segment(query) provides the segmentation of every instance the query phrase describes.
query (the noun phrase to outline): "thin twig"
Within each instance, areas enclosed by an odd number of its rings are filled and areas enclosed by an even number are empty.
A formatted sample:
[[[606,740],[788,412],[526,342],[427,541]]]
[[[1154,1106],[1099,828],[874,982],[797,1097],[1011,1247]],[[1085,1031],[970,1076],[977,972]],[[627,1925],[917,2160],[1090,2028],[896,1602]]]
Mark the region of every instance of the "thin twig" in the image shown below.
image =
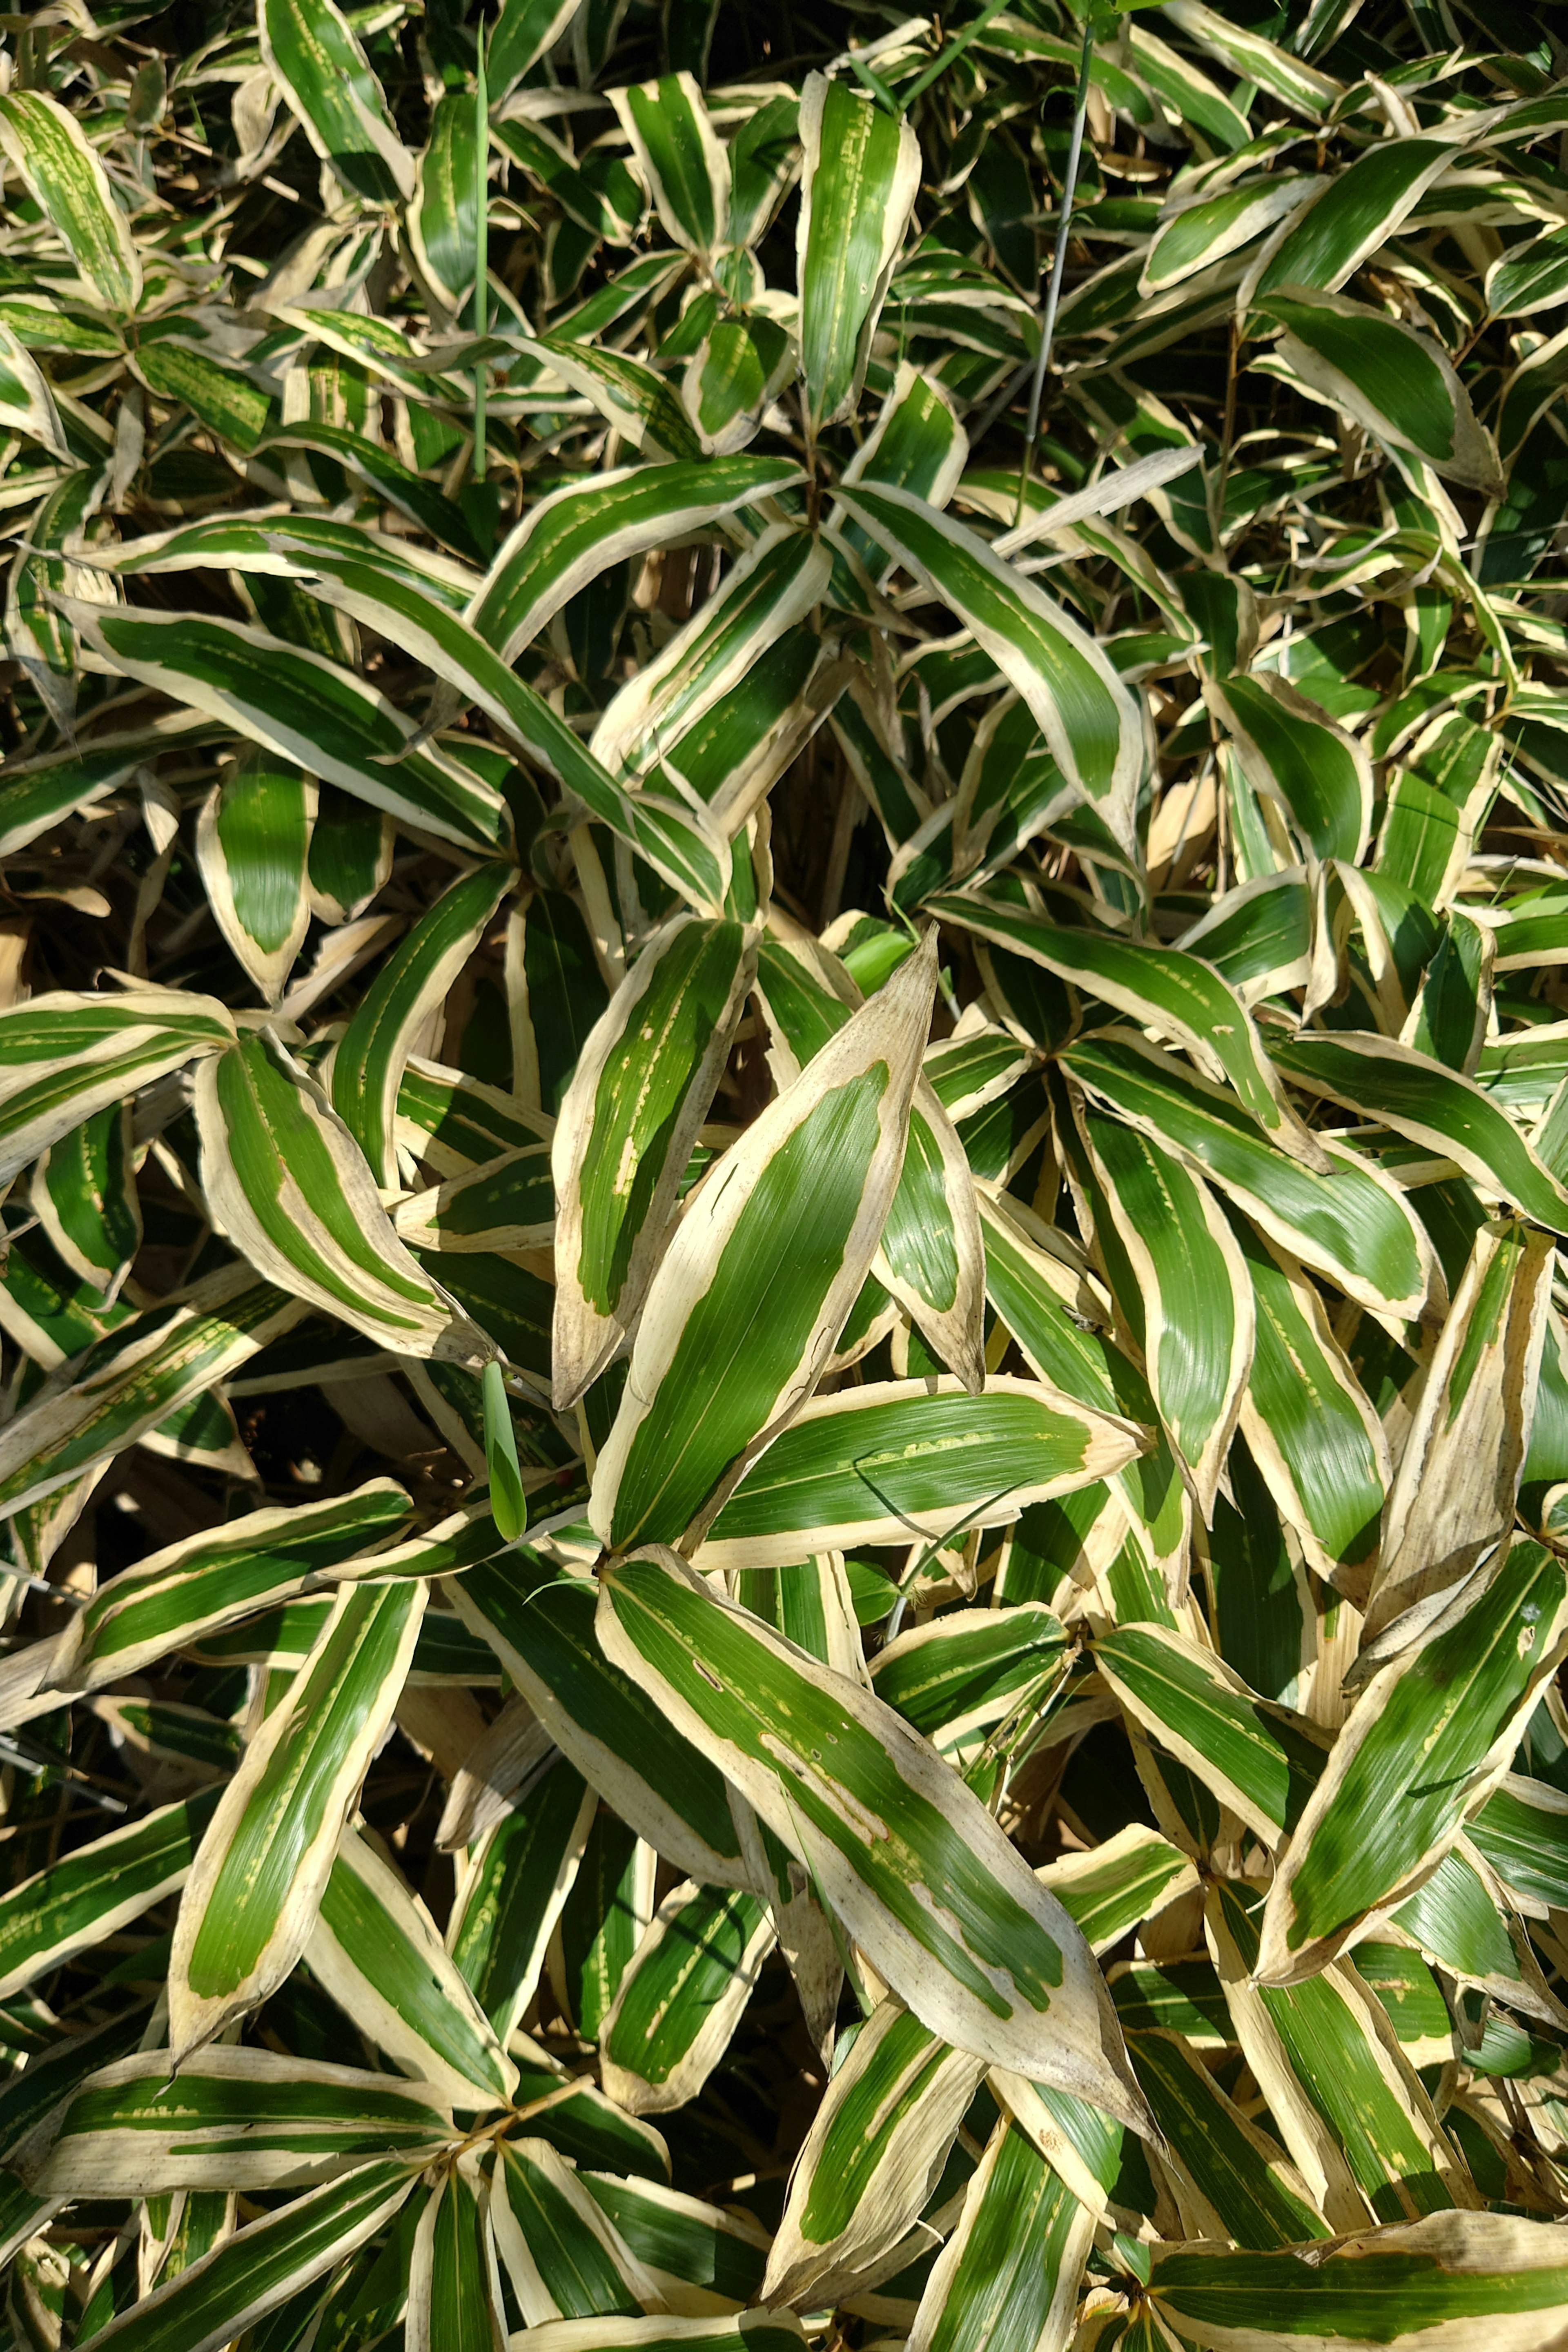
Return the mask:
[[[1035,362],[1024,450],[1019,477],[1015,527],[1023,520],[1031,462],[1037,435],[1045,377],[1050,354],[1066,262],[1076,181],[1079,169],[1089,89],[1093,50],[1093,14],[1086,18],[1076,100],[1053,262],[1041,323],[1040,341]]]
[[[483,19],[481,15],[478,29],[476,97],[477,119],[477,205],[476,271],[473,302],[473,326],[477,337],[482,338],[487,331],[488,259],[488,85]],[[474,429],[472,470],[475,482],[483,482],[487,468],[486,427],[486,363],[481,358],[474,363]]]

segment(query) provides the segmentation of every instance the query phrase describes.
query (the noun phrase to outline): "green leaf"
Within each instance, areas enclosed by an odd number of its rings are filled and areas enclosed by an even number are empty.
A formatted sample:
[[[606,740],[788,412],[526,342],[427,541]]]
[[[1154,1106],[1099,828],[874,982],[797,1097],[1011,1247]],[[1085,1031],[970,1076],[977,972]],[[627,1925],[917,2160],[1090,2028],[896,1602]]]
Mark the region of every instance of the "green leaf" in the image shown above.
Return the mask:
[[[748,1129],[687,1213],[647,1291],[621,1409],[596,1465],[589,1512],[596,1533],[616,1549],[703,1531],[751,1463],[795,1416],[815,1386],[868,1271],[898,1178],[935,981],[934,939],[826,1045],[803,1075]]]
[[[170,2032],[176,2063],[273,1991],[288,1976],[305,1946],[350,1809],[392,1717],[413,1653],[428,1587],[417,1580],[350,1584],[335,1601],[312,1653],[250,1744],[209,1825],[184,1891],[175,1928],[170,1978]]]
[[[852,408],[865,373],[873,334],[919,184],[921,159],[911,125],[890,117],[847,81],[808,75],[800,101],[799,134],[805,155],[797,238],[797,275],[801,309],[800,334],[809,433],[837,422]]]
[[[528,1514],[504,1379],[499,1361],[492,1358],[484,1366],[482,1388],[486,1460],[490,1489],[490,1505],[500,1533],[509,1542],[516,1540],[525,1530]]]
[[[1041,1889],[975,1799],[897,1715],[845,1676],[814,1663],[673,1560],[621,1562],[600,1577],[597,1625],[605,1654],[653,1687],[674,1722],[711,1754],[770,1829],[811,1871],[826,1902],[884,1978],[931,2030],[991,2061],[1052,2081],[1129,2118],[1142,2116],[1088,1950],[1066,1913]],[[905,1827],[899,1847],[886,1852],[860,1833],[864,1811],[896,1805]],[[940,1911],[929,1896],[941,1885]]]
[[[879,2001],[837,2066],[802,2147],[760,2291],[769,2297],[798,2304],[809,2296],[826,2303],[852,2288],[899,2246],[926,2208],[980,2080],[984,2062],[939,2040],[895,1999]]]
[[[1500,1565],[1478,1572],[1479,1594],[1465,1585],[1430,1627],[1368,1679],[1337,1739],[1324,1772],[1280,1858],[1264,1916],[1259,1973],[1268,1982],[1290,1983],[1310,1973],[1344,1945],[1369,1913],[1394,1906],[1427,1878],[1453,1843],[1466,1812],[1481,1803],[1507,1771],[1521,1727],[1563,1648],[1561,1623],[1568,1593],[1563,1568],[1540,1546],[1520,1538]]]
[[[957,614],[979,646],[1017,691],[1032,712],[1066,780],[1101,818],[1117,845],[1136,861],[1136,797],[1145,759],[1139,707],[1099,646],[1063,608],[976,536],[917,497],[890,485],[869,488],[863,483],[841,492],[841,504],[879,543]]]
[[[374,2160],[250,2223],[109,2324],[99,2339],[121,2352],[215,2352],[235,2334],[262,2320],[370,2239],[392,2219],[414,2189],[418,2170],[395,2159]]]
[[[552,1355],[556,1410],[570,1406],[624,1344],[653,1277],[691,1151],[731,1047],[754,961],[754,949],[740,924],[677,916],[650,940],[587,1040],[561,1107],[552,1151],[558,1213]]]
[[[414,192],[415,161],[399,141],[381,88],[354,31],[332,0],[312,0],[307,7],[296,0],[263,0],[257,15],[262,58],[306,132],[313,151],[338,177],[348,193],[384,205]]]
[[[664,1898],[630,1962],[601,2034],[601,2073],[606,2093],[631,2114],[656,2114],[684,2105],[698,2095],[728,2048],[776,1935],[765,1906],[745,1891],[696,1887],[688,1880]]]
[[[202,1066],[195,1109],[202,1144],[202,1186],[215,1220],[248,1261],[297,1297],[323,1308],[393,1352],[475,1364],[489,1354],[485,1337],[440,1297],[391,1227],[363,1152],[317,1083],[294,1062],[273,1034],[251,1035]]]
[[[1337,2341],[1352,2352],[1407,2343],[1440,2352],[1466,2352],[1483,2342],[1503,2352],[1530,2352],[1568,2305],[1568,2285],[1556,2231],[1548,2224],[1510,2215],[1437,2213],[1410,2226],[1369,2231],[1327,2254],[1180,2252],[1156,2256],[1150,2279],[1153,2305],[1190,2341],[1208,2347]]]
[[[742,1568],[784,1564],[805,1552],[919,1539],[936,1546],[973,1524],[1006,1525],[1027,1506],[1087,1486],[1121,1469],[1140,1450],[1140,1433],[1112,1413],[1086,1410],[1050,1386],[994,1375],[981,1396],[966,1395],[954,1379],[868,1384],[806,1405],[732,1490],[710,1525],[699,1555],[704,1567]]]
[[[108,309],[126,315],[137,310],[142,289],[142,267],[128,219],[117,202],[105,167],[74,116],[46,90],[16,89],[0,100],[0,146],[32,196],[67,247],[79,270]]]
[[[43,2189],[57,2184],[72,2195],[121,2196],[205,2188],[256,2189],[312,2186],[375,2158],[398,2154],[416,2163],[432,2158],[453,2136],[449,2115],[426,2086],[403,2087],[383,2076],[349,2067],[312,2063],[263,2049],[214,2047],[193,2054],[171,2083],[169,2053],[155,2050],[120,2060],[98,2072],[25,2141],[13,2158]]]

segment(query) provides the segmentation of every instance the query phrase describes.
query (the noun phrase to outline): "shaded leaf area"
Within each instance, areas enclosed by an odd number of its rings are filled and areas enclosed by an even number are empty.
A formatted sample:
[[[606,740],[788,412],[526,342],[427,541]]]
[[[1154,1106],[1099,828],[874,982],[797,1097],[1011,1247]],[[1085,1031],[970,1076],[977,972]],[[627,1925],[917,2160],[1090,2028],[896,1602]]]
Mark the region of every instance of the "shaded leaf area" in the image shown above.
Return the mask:
[[[0,2352],[1161,2352],[1318,2345],[1524,2352],[1568,2339],[1568,54],[1552,12],[1399,0],[829,9],[618,0],[223,0],[206,11],[68,3],[0,24]]]

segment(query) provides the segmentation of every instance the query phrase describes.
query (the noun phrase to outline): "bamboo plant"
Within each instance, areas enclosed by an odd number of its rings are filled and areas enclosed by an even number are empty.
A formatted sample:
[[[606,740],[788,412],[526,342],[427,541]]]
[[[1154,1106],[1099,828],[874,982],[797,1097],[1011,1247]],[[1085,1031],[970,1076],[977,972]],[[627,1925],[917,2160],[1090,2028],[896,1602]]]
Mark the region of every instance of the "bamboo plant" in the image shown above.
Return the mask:
[[[0,498],[7,551],[0,725],[0,2334],[5,2352],[1537,2352],[1568,2333],[1568,49],[1552,16],[1501,0],[963,1],[954,15],[697,0],[48,2],[0,21]]]

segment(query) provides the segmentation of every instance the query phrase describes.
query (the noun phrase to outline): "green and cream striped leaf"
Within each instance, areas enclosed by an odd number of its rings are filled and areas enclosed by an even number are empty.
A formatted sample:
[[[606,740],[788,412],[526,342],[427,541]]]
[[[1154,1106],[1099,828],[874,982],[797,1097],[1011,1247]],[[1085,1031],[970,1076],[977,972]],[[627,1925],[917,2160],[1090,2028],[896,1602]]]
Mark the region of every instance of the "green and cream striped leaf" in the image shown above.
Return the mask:
[[[1209,1520],[1252,1363],[1255,1326],[1253,1285],[1226,1217],[1202,1180],[1143,1133],[1090,1114],[1082,1121],[1085,1140],[1114,1231],[1135,1276],[1142,1307],[1142,1329],[1137,1333],[1152,1392],[1172,1446],[1192,1478],[1198,1507]]]
[[[615,2225],[622,2243],[638,2263],[668,2312],[691,2318],[731,2314],[757,2300],[772,2239],[760,2224],[738,2207],[721,2208],[654,2181],[588,2170],[578,2177]]]
[[[651,938],[588,1037],[562,1104],[552,1150],[556,1198],[556,1286],[552,1341],[555,1408],[567,1410],[625,1342],[653,1276],[689,1160],[729,1053],[754,966],[754,949],[742,924],[677,916]]]
[[[413,1055],[408,1057],[395,1097],[395,1142],[444,1177],[460,1176],[501,1158],[550,1140],[553,1120],[518,1098],[459,1071]]]
[[[1315,858],[1339,857],[1355,866],[1364,856],[1371,832],[1374,788],[1372,763],[1365,748],[1285,677],[1257,669],[1250,676],[1205,680],[1205,698],[1230,732],[1241,767],[1255,792],[1268,795],[1284,812]]]
[[[142,1221],[134,1165],[135,1156],[130,1105],[126,1103],[100,1110],[50,1145],[36,1161],[29,1192],[35,1215],[60,1260],[107,1306],[113,1304],[142,1241]]]
[[[11,1177],[81,1125],[193,1060],[222,1051],[235,1041],[233,1018],[216,999],[186,992],[145,986],[103,994],[47,992],[0,1012],[0,1182]]]
[[[68,462],[70,454],[48,381],[25,344],[0,322],[0,419],[8,430],[16,430],[45,446],[55,457]]]
[[[218,1796],[215,1790],[159,1809],[137,1822],[82,1846],[11,1887],[0,1901],[0,1999],[4,1999],[69,1959],[76,1952],[120,1930],[185,1883],[199,1840],[210,1823]]]
[[[512,1798],[510,1807],[469,1853],[462,1873],[447,1930],[447,1948],[504,2046],[538,1986],[547,1947],[573,1885],[597,1806],[597,1795],[566,1759],[552,1752],[542,1770]]]
[[[27,1405],[0,1430],[0,1515],[11,1517],[144,1438],[192,1401],[206,1394],[306,1314],[304,1304],[253,1276],[244,1265],[230,1265],[177,1298],[130,1318],[48,1379]]]
[[[477,573],[470,564],[405,537],[311,509],[281,505],[250,513],[212,515],[94,551],[94,562],[121,578],[218,569],[283,578],[297,577],[313,555],[359,562],[395,579],[409,581],[452,610],[461,612],[476,592]],[[275,314],[317,340],[338,340],[348,357],[369,358],[363,335],[395,331],[383,322],[345,311],[285,309]],[[415,372],[410,383],[428,388],[428,375]]]
[[[375,1478],[347,1494],[321,1502],[268,1507],[162,1549],[113,1578],[78,1612],[52,1652],[49,1673],[58,1689],[84,1693],[143,1670],[175,1646],[191,1643],[257,1612],[343,1577],[372,1572],[370,1563],[402,1556],[385,1549],[406,1528],[413,1507],[406,1492],[390,1478]],[[430,1531],[434,1556],[450,1560],[447,1538],[462,1537],[473,1521],[467,1513]],[[425,1549],[424,1538],[416,1538],[412,1549]]]
[[[898,1635],[880,1649],[869,1670],[875,1693],[961,1769],[973,1761],[1003,1727],[1016,1722],[1026,1728],[1057,1690],[1066,1668],[1067,1636],[1059,1621],[1040,1602],[1027,1601],[1002,1610],[944,1615]]]
[[[426,284],[449,312],[457,314],[473,292],[477,266],[480,192],[488,159],[488,141],[481,153],[478,108],[465,88],[446,91],[433,112],[428,140],[418,162],[416,188],[405,215],[410,247]]]
[[[1305,2184],[1276,2141],[1243,2113],[1180,2036],[1157,2031],[1130,2035],[1130,2053],[1164,2140],[1159,2161],[1172,2180],[1184,2238],[1219,2240],[1256,2248],[1278,2248],[1328,2237],[1331,2232],[1310,2201]]]
[[[450,1585],[452,1601],[467,1625],[491,1645],[508,1675],[562,1751],[621,1818],[682,1874],[702,1885],[750,1887],[751,1874],[721,1774],[710,1759],[681,1736],[637,1679],[621,1672],[606,1658],[595,1636],[594,1590],[585,1578],[559,1578],[526,1552],[513,1551],[505,1564],[479,1565]]]
[[[1241,290],[1240,309],[1276,290],[1304,289],[1335,291],[1395,233],[1436,178],[1455,165],[1458,151],[1451,140],[1395,137],[1374,142],[1346,169],[1323,184],[1306,211],[1290,219],[1270,241],[1269,249]]]
[[[247,2224],[108,2324],[100,2339],[119,2352],[212,2352],[261,2321],[341,2263],[390,2223],[415,2188],[419,2169],[392,2158],[370,2162]]]
[[[656,460],[693,460],[702,455],[699,436],[681,404],[676,388],[656,370],[619,351],[560,333],[538,340],[524,336],[517,338],[519,348],[594,406],[624,440]]]
[[[1009,2116],[1001,2116],[968,2186],[958,2222],[930,2272],[909,2340],[912,2352],[959,2352],[959,2347],[1014,2344],[1024,2352],[1055,2352],[1068,2342],[1087,2256],[1094,2242],[1095,2216],[1071,2191]]]
[[[304,1949],[350,1809],[391,1721],[414,1651],[428,1589],[421,1579],[352,1583],[336,1600],[316,1644],[282,1699],[252,1738],[240,1768],[224,1790],[182,1896],[170,1965],[170,2033],[176,2063],[265,1998],[287,1977]]]
[[[1251,1372],[1240,1415],[1240,1430],[1284,1519],[1295,1529],[1311,1568],[1351,1597],[1364,1597],[1379,1548],[1381,1517],[1392,1480],[1388,1435],[1331,1327],[1322,1296],[1297,1264],[1238,1222],[1235,1230],[1255,1291],[1255,1339]]]
[[[261,58],[322,163],[341,180],[347,194],[383,205],[415,194],[416,161],[398,138],[382,89],[353,27],[331,0],[261,0],[257,17]]]
[[[110,667],[237,730],[278,759],[342,788],[415,830],[483,853],[505,841],[509,821],[501,795],[436,745],[415,747],[416,727],[385,697],[325,656],[244,624],[212,615],[124,608],[113,611],[68,600],[69,616]]]
[[[658,2114],[684,2105],[696,2096],[724,2055],[776,1938],[768,1907],[746,1891],[700,1887],[687,1880],[661,1902],[626,1972],[600,2036],[601,2077],[607,2095],[632,2115]]]
[[[695,79],[683,70],[612,91],[611,100],[667,234],[676,244],[695,254],[710,256],[726,236],[731,202],[731,173],[728,150],[717,135]]]
[[[533,2331],[535,2343],[529,2352],[805,2352],[806,2340],[801,2322],[791,2310],[749,2309],[730,2317],[695,2318],[616,2318],[552,2321]]]
[[[456,2328],[481,2352],[500,2352],[504,2340],[505,2315],[478,2150],[467,2148],[435,2176],[418,2218],[408,2259],[406,2309],[402,2330],[405,2352],[438,2352]]]
[[[1251,243],[1297,212],[1325,183],[1310,175],[1280,173],[1242,183],[1184,205],[1160,223],[1147,251],[1138,285],[1141,294],[1160,293]]]
[[[736,457],[617,468],[554,489],[532,505],[503,546],[466,614],[477,634],[509,665],[569,600],[612,566],[711,527],[743,506],[759,506],[798,483],[801,468],[790,458]]]
[[[1326,1737],[1279,1705],[1259,1699],[1225,1662],[1167,1625],[1129,1625],[1098,1636],[1091,1647],[1095,1664],[1124,1707],[1163,1747],[1178,1759],[1271,1847],[1299,1822],[1321,1774]]]
[[[169,2053],[158,2049],[117,2061],[95,2074],[18,2147],[10,2158],[39,2189],[57,2187],[74,2196],[141,2196],[187,2189],[255,2190],[312,2186],[374,2158],[403,2155],[413,2164],[432,2159],[453,2137],[450,2116],[438,2094],[423,2085],[404,2086],[385,2076],[266,2050],[218,2046],[194,2053],[171,2081]]]
[[[568,1895],[549,1958],[552,1988],[567,2017],[584,2040],[595,2040],[626,1969],[652,1916],[658,1857],[651,1847],[607,1809],[600,1811],[591,1826],[577,1875]]]
[[[466,701],[475,701],[529,758],[545,769],[595,816],[622,836],[689,900],[714,910],[722,901],[725,867],[718,835],[680,803],[655,793],[633,794],[615,779],[542,694],[521,678],[468,621],[409,573],[318,547],[301,554],[296,569],[316,594],[405,646]],[[376,772],[398,777],[427,754],[417,751],[381,763]],[[505,830],[499,822],[489,839],[499,843]]]
[[[810,1402],[738,1483],[710,1523],[697,1555],[704,1570],[782,1566],[808,1552],[920,1540],[936,1548],[975,1525],[1005,1526],[1031,1503],[1049,1500],[1117,1474],[1142,1450],[1142,1432],[1112,1412],[1089,1410],[1049,1384],[994,1374],[982,1395],[968,1394],[954,1377],[868,1384]]]
[[[1379,1566],[1372,1585],[1362,1638],[1363,1656],[1386,1634],[1394,1644],[1419,1627],[1405,1612],[1432,1609],[1510,1529],[1536,1410],[1555,1255],[1552,1235],[1521,1223],[1493,1222],[1480,1228],[1448,1317],[1430,1355],[1385,1510]]]
[[[796,242],[801,351],[809,436],[841,420],[854,406],[868,364],[871,341],[921,177],[921,150],[911,124],[887,112],[847,80],[808,74],[800,99],[799,136],[805,157]]]
[[[303,943],[310,918],[310,853],[318,804],[317,785],[299,771],[253,754],[242,757],[203,803],[197,822],[195,846],[198,867],[214,919],[240,964],[268,1004],[276,1003]]]
[[[413,1194],[392,1213],[398,1236],[417,1252],[494,1253],[531,1252],[549,1247],[555,1236],[556,1192],[552,1174],[550,1144],[541,1141],[502,1154],[427,1191]]]
[[[651,774],[670,747],[736,686],[777,640],[802,621],[825,594],[831,569],[830,554],[822,541],[785,522],[772,525],[731,567],[717,593],[679,629],[658,656],[639,669],[614,698],[591,739],[590,752],[612,774],[632,783]]]
[[[935,898],[931,910],[989,942],[1020,955],[1134,1019],[1180,1039],[1216,1079],[1227,1080],[1238,1102],[1280,1149],[1315,1171],[1322,1164],[1321,1148],[1289,1105],[1252,1017],[1229,984],[1206,961],[1184,950],[1051,923],[1023,909],[967,894]]]
[[[1442,1271],[1430,1238],[1402,1192],[1373,1159],[1354,1153],[1341,1139],[1320,1134],[1315,1139],[1326,1164],[1317,1170],[1275,1149],[1226,1089],[1212,1084],[1154,1043],[1123,1028],[1109,1026],[1073,1043],[1063,1056],[1064,1066],[1079,1085],[1143,1134],[1213,1183],[1273,1241],[1380,1317],[1405,1323],[1447,1305]]]
[[[500,2140],[490,2182],[488,2213],[498,2255],[527,2329],[555,2321],[659,2311],[669,2308],[658,2282],[626,2244],[612,2218],[561,2153],[544,2139],[523,2137]]]
[[[1510,1202],[1552,1231],[1568,1232],[1568,1192],[1538,1156],[1496,1099],[1480,1086],[1413,1048],[1370,1032],[1342,1032],[1270,1041],[1270,1054],[1281,1071],[1296,1084],[1404,1135],[1439,1160],[1455,1162],[1485,1199]]]
[[[141,259],[128,218],[116,201],[106,167],[76,117],[46,89],[12,88],[0,100],[0,142],[9,163],[65,245],[81,276],[108,310],[127,315],[136,310],[143,287]]]
[[[1282,330],[1274,364],[1315,395],[1349,415],[1393,448],[1469,488],[1495,496],[1502,486],[1496,451],[1453,364],[1435,340],[1382,311],[1339,295],[1294,288],[1271,293],[1257,304],[1257,316]]]
[[[194,1111],[200,1138],[202,1189],[216,1225],[254,1266],[289,1292],[328,1312],[393,1353],[477,1365],[488,1360],[491,1348],[486,1335],[440,1295],[392,1228],[364,1154],[317,1081],[295,1063],[273,1034],[253,1034],[200,1067]]]
[[[401,940],[364,993],[332,1053],[329,1082],[331,1108],[361,1150],[377,1183],[389,1189],[396,1184],[395,1122],[400,1090],[413,1045],[478,943],[514,878],[510,868],[492,864],[476,867],[454,881]]]
[[[1103,1843],[1041,1867],[1037,1875],[1074,1917],[1097,1958],[1122,1940],[1131,1927],[1155,1916],[1194,1891],[1199,1882],[1188,1855],[1141,1822],[1131,1822]]]
[[[1051,2082],[1125,2117],[1142,2120],[1103,1987],[1076,1925],[1036,1881],[980,1803],[901,1718],[858,1684],[807,1657],[736,1605],[719,1598],[676,1556],[618,1564],[601,1575],[596,1624],[605,1654],[653,1690],[679,1729],[718,1759],[725,1774],[774,1834],[806,1865],[828,1906],[889,1984],[931,2031],[994,2063]],[[861,1836],[862,1807],[898,1802],[906,1833],[896,1853]],[[941,1910],[929,1899],[940,1884]]]
[[[1496,1571],[1480,1570],[1479,1598],[1463,1585],[1439,1617],[1364,1683],[1279,1860],[1263,1917],[1258,1976],[1265,1982],[1289,1984],[1313,1973],[1345,1946],[1366,1919],[1394,1907],[1429,1877],[1454,1843],[1467,1812],[1479,1807],[1508,1773],[1520,1729],[1563,1650],[1568,1580],[1561,1562],[1528,1538],[1518,1538]]]
[[[784,2207],[760,2291],[770,2301],[796,2305],[829,2304],[873,2273],[885,2256],[901,2244],[930,2200],[984,2073],[984,2062],[937,2039],[897,1998],[879,2001],[839,2059],[793,2168]]]
[[[1221,2352],[1300,2352],[1329,2342],[1356,2352],[1406,2347],[1413,2352],[1534,2352],[1560,2330],[1568,2313],[1568,2273],[1558,2228],[1548,2222],[1513,2215],[1449,2212],[1345,2239],[1327,2252],[1181,2250],[1155,2254],[1148,2290],[1152,2305],[1184,2341]]]
[[[510,2105],[519,2079],[517,2071],[424,1907],[395,1868],[352,1829],[343,1830],[303,1952],[313,1978],[405,2075],[433,2087],[451,2105],[469,2112]]]
[[[1092,637],[1035,583],[999,557],[973,531],[894,484],[861,484],[840,491],[842,506],[879,544],[958,615],[977,644],[1027,704],[1065,779],[1100,818],[1123,853],[1137,860],[1136,798],[1145,762],[1142,716],[1137,702]]]
[[[1255,1914],[1260,1893],[1221,1883],[1206,1891],[1207,1927],[1243,2049],[1261,2081],[1268,2081],[1270,2106],[1286,2138],[1304,2138],[1315,2158],[1325,2129],[1365,2205],[1380,2221],[1417,2220],[1423,2213],[1479,2201],[1374,1986],[1370,1990],[1348,1958],[1334,1961],[1318,1976],[1292,1987],[1253,1987],[1249,1978],[1258,1958]],[[1427,1977],[1447,2055],[1452,2041],[1446,2007]]]
[[[941,1097],[922,1068],[911,1103],[909,1144],[873,1265],[877,1278],[908,1312],[940,1360],[952,1366],[973,1393],[984,1387],[984,1250],[970,1164]],[[772,1034],[771,1056],[777,1083],[792,1081],[864,999],[847,968],[816,943],[796,942],[794,949],[766,936],[760,944],[757,988]]]
[[[619,1551],[639,1542],[699,1538],[747,1468],[796,1414],[815,1386],[870,1266],[899,1177],[935,982],[935,935],[827,1045],[720,1160],[689,1207],[647,1291],[621,1408],[595,1467],[589,1517],[599,1538]]]

